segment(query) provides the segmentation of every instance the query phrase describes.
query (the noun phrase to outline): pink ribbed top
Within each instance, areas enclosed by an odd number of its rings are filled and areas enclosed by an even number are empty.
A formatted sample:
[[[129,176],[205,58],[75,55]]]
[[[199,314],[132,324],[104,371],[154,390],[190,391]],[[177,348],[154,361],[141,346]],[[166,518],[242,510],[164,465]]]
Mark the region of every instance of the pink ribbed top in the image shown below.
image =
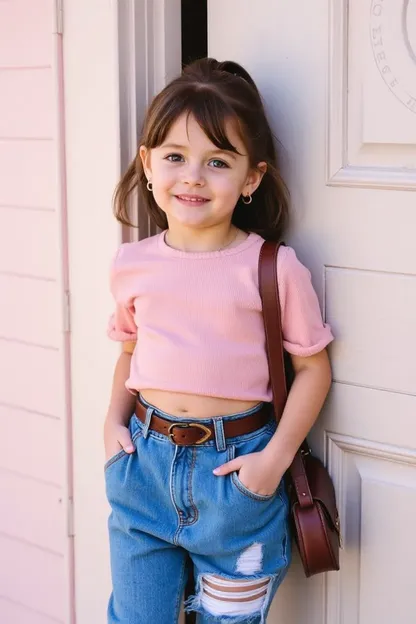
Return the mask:
[[[271,401],[271,397],[261,302],[258,284],[258,261],[263,238],[253,232],[237,246],[219,251],[196,253],[176,250],[166,245],[163,233],[137,242],[122,244],[111,268],[111,289],[117,306],[110,320],[108,332],[111,339],[122,341],[137,340],[131,363],[130,376],[126,383],[127,388],[136,391],[148,388],[242,400]],[[308,356],[318,353],[333,339],[329,326],[323,323],[317,297],[311,283],[310,273],[298,260],[292,247],[280,247],[277,264],[281,304],[284,347],[291,355]]]

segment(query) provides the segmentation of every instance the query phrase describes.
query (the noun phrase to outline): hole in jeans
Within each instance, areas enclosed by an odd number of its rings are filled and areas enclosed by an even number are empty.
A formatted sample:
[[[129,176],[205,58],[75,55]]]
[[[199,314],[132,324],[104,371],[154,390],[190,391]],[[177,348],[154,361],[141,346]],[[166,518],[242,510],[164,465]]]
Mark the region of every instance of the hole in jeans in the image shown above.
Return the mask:
[[[245,616],[261,611],[266,597],[271,579],[268,577],[252,579],[235,579],[237,580],[226,579],[216,575],[207,574],[202,576],[201,594],[201,606],[209,613],[216,616],[224,615],[229,616]]]

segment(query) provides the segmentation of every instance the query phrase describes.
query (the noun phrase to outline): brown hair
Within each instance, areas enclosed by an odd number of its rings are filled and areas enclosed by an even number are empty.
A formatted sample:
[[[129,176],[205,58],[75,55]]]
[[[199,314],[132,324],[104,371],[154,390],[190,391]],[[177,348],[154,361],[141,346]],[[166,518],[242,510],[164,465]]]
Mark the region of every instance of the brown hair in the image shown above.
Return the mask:
[[[239,64],[229,61],[219,62],[211,58],[204,58],[193,63],[185,68],[182,74],[167,85],[154,99],[146,115],[139,144],[151,149],[160,146],[164,141],[173,123],[184,114],[193,115],[211,142],[220,149],[237,152],[228,139],[225,130],[226,121],[234,119],[249,156],[249,166],[254,169],[260,161],[267,162],[267,171],[253,197],[252,205],[245,205],[240,197],[233,212],[232,223],[242,230],[255,232],[269,240],[279,240],[287,223],[288,211],[288,190],[279,173],[273,137],[257,87],[248,73]],[[116,188],[114,199],[114,214],[121,223],[132,226],[128,212],[128,201],[132,192],[137,188],[140,202],[143,202],[150,217],[157,226],[163,229],[168,227],[166,215],[157,205],[152,193],[146,189],[147,181],[140,157],[138,153]]]

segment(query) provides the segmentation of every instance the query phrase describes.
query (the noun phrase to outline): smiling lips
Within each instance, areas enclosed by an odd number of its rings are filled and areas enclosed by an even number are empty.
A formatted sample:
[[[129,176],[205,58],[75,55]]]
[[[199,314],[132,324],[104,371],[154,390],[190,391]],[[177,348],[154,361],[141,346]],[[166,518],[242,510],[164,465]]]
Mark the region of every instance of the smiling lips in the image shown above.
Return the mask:
[[[179,195],[174,196],[180,201],[184,203],[196,204],[200,204],[200,205],[209,201],[208,199],[198,195],[192,195],[183,194]]]

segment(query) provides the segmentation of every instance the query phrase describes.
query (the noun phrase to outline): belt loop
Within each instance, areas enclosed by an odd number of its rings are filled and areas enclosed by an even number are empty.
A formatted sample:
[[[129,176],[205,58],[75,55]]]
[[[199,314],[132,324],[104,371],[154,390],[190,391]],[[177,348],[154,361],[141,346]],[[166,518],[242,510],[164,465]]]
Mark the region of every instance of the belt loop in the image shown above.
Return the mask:
[[[216,447],[218,452],[224,451],[226,450],[225,433],[224,435],[223,417],[214,417],[213,420],[215,435]]]
[[[151,420],[152,415],[154,410],[152,407],[148,407],[146,411],[146,416],[144,425],[143,430],[143,438],[147,438]]]

